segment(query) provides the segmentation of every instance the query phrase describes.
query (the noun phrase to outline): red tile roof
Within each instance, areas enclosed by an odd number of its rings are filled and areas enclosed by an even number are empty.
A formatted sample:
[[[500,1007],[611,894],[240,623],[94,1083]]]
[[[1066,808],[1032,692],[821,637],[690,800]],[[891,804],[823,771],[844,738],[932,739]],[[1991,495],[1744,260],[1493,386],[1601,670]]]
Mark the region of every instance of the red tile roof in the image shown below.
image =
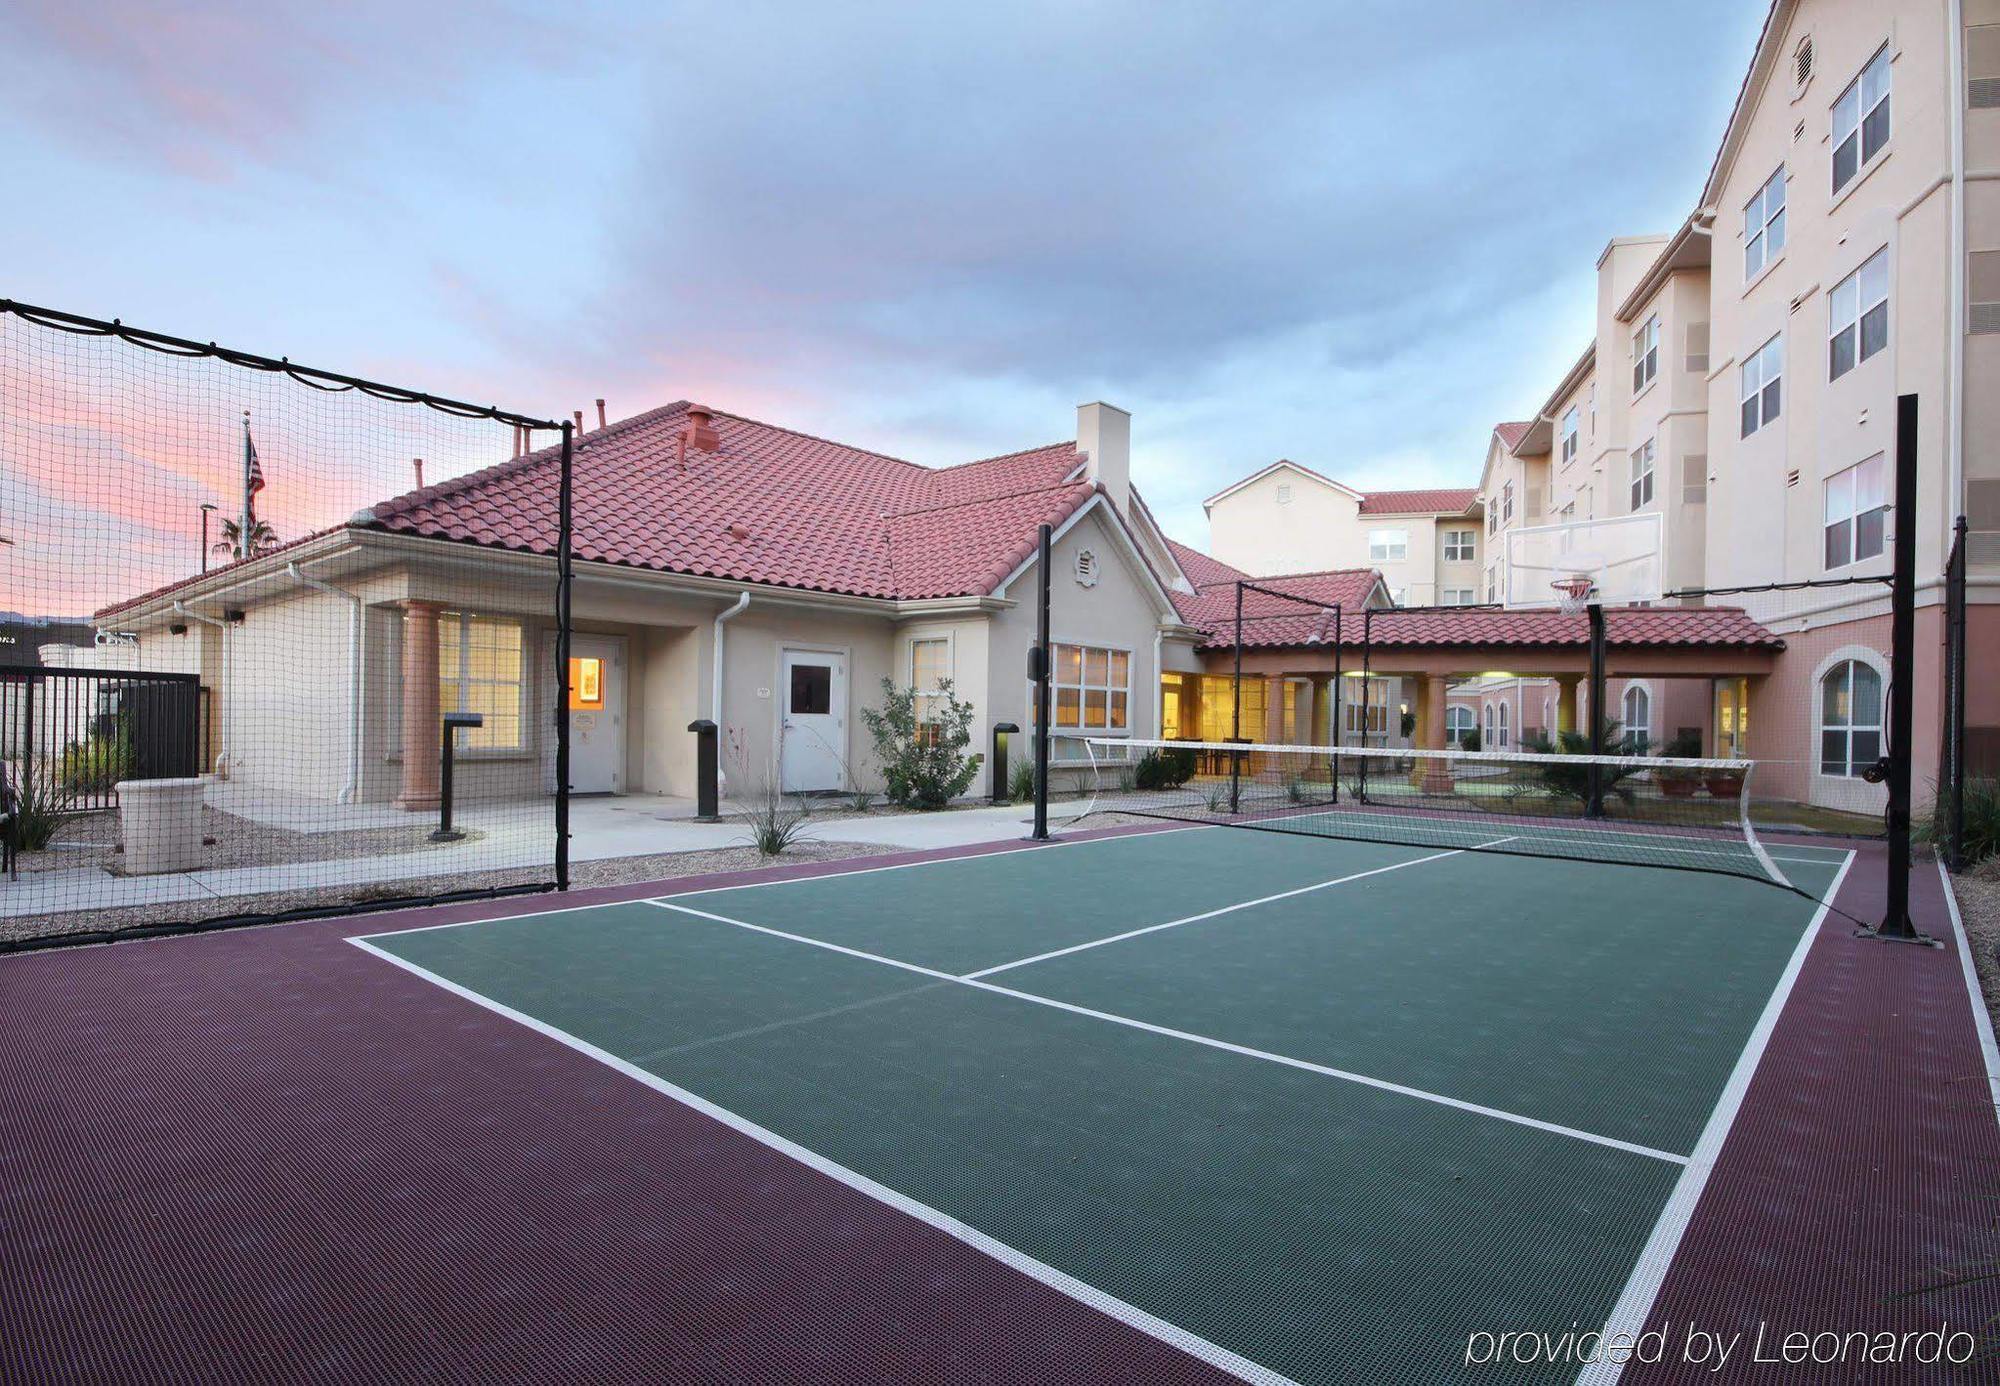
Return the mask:
[[[1251,579],[1249,575],[1199,551],[1169,540],[1177,561],[1198,590],[1193,594],[1171,593],[1184,622],[1208,632],[1204,647],[1232,644],[1234,639],[1236,582],[1246,579],[1277,591],[1291,593],[1304,600],[1296,602],[1250,589],[1244,593],[1244,645],[1274,647],[1319,643],[1332,639],[1335,620],[1331,607],[1342,608],[1349,619],[1364,606],[1381,579],[1373,569],[1352,569]]]
[[[720,450],[688,453],[685,470],[676,462],[676,440],[688,409],[684,400],[581,436],[574,457],[574,554],[581,560],[869,597],[909,599],[988,593],[1031,553],[1039,523],[1059,523],[1095,493],[1089,482],[1066,480],[1083,460],[1069,442],[937,470],[729,414],[715,413]],[[548,449],[377,505],[373,523],[392,531],[531,552],[553,552],[557,453]]]
[[[1359,507],[1359,514],[1460,514],[1470,509],[1477,500],[1477,488],[1450,488],[1368,492]]]
[[[1501,422],[1495,426],[1495,432],[1499,435],[1504,446],[1510,451],[1517,447],[1533,426],[1533,421]]]
[[[1551,611],[1462,610],[1431,608],[1379,612],[1372,620],[1374,644],[1404,646],[1502,646],[1507,647],[1588,646],[1588,617]],[[1610,645],[1626,647],[1729,647],[1783,649],[1783,641],[1737,607],[1691,608],[1607,608],[1607,640]]]

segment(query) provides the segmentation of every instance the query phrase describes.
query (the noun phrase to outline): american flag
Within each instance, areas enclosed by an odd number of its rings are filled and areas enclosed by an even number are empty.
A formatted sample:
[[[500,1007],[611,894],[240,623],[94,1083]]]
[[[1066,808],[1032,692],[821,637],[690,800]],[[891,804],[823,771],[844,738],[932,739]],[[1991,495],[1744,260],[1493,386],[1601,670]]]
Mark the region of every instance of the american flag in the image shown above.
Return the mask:
[[[245,460],[245,482],[246,500],[265,488],[266,484],[255,445],[251,438],[246,419],[245,430],[246,455]]]

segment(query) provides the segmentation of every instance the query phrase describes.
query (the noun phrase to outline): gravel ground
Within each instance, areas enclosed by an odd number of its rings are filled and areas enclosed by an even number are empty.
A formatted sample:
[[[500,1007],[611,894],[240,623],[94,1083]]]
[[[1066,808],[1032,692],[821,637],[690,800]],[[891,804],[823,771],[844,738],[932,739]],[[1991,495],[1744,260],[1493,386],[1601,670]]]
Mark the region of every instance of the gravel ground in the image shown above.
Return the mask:
[[[211,807],[203,807],[204,853],[199,869],[250,867],[396,854],[447,846],[460,846],[481,836],[470,832],[458,844],[439,844],[428,841],[434,823],[429,819],[403,826],[342,832],[305,833],[267,825]],[[95,868],[122,875],[120,816],[109,812],[78,815],[60,828],[49,850],[23,853],[18,861],[21,874]]]
[[[431,895],[537,883],[549,879],[548,868],[523,868],[326,889],[305,889],[93,911],[74,911],[55,915],[0,918],[0,941],[98,933],[115,933],[165,923],[192,922],[241,914],[276,914],[294,910],[345,906],[397,898],[415,892]],[[617,885],[802,862],[820,862],[887,854],[907,849],[873,844],[808,841],[793,845],[777,858],[765,857],[749,846],[572,863],[572,887]]]
[[[1996,1027],[2000,1027],[2000,858],[1993,858],[1951,878],[1989,1012],[1993,1015]]]

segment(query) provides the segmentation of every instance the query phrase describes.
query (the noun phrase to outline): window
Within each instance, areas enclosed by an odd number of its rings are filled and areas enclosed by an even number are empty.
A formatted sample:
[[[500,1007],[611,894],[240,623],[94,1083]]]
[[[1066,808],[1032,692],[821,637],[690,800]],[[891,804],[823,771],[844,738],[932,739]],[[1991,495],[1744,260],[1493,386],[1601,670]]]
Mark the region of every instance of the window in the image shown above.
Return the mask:
[[[1746,282],[1754,278],[1783,248],[1785,241],[1785,168],[1781,164],[1747,204],[1744,213],[1745,264],[1744,277]]]
[[[1484,704],[1484,734],[1483,749],[1489,750],[1498,749],[1496,726],[1495,707],[1491,702]]]
[[[1400,607],[1405,606],[1405,598],[1406,588],[1391,588],[1388,593],[1391,606]]]
[[[1444,534],[1444,560],[1450,562],[1470,562],[1475,560],[1476,531],[1471,529],[1447,529]]]
[[[1343,700],[1343,722],[1347,732],[1362,736],[1386,734],[1388,726],[1388,697],[1392,687],[1388,680],[1360,678],[1354,681],[1354,686]]]
[[[1129,728],[1129,694],[1130,656],[1128,651],[1055,643],[1052,697],[1054,706],[1053,727],[1058,729],[1125,730]]]
[[[1462,747],[1476,732],[1477,725],[1475,713],[1471,707],[1463,705],[1451,705],[1446,712],[1446,731],[1448,745]]]
[[[1844,90],[1833,106],[1831,139],[1835,147],[1832,166],[1832,189],[1837,194],[1855,178],[1861,167],[1872,161],[1886,144],[1891,131],[1890,76],[1890,57],[1886,43],[1871,59],[1858,77]]]
[[[1597,427],[1597,391],[1594,379],[1589,388],[1587,400],[1590,431],[1591,436],[1595,439]]]
[[[1821,680],[1821,774],[1846,778],[1857,777],[1880,759],[1882,742],[1882,681],[1880,673],[1870,665],[1851,659],[1837,662]]]
[[[1408,530],[1370,530],[1368,536],[1370,562],[1404,561],[1407,555]]]
[[[1504,750],[1510,745],[1510,704],[1502,701],[1497,707],[1497,731],[1498,739],[1494,749]]]
[[[1561,421],[1560,461],[1566,464],[1574,459],[1578,449],[1579,414],[1576,406],[1572,406],[1563,413]]]
[[[1883,554],[1886,535],[1886,466],[1883,453],[1837,473],[1824,484],[1825,566],[1829,571]]]
[[[1468,587],[1443,589],[1443,604],[1453,606],[1473,604],[1475,599],[1475,589]]]
[[[1503,523],[1511,523],[1514,512],[1514,487],[1512,481],[1508,481],[1503,485],[1501,514]]]
[[[1622,701],[1623,740],[1628,754],[1641,754],[1644,748],[1651,740],[1651,700],[1648,688],[1634,683],[1625,690]]]
[[[1782,336],[1774,336],[1744,360],[1740,370],[1741,436],[1746,438],[1776,419],[1781,411]]]
[[[1631,509],[1637,511],[1652,501],[1654,494],[1655,439],[1648,439],[1630,454],[1630,487]]]
[[[516,622],[446,612],[438,618],[438,631],[441,710],[482,714],[484,725],[463,731],[460,746],[468,750],[502,752],[523,750],[523,710],[526,692],[523,630]]]
[[[832,667],[826,664],[795,663],[791,667],[788,711],[797,715],[825,715],[831,713]]]
[[[1835,286],[1829,295],[1829,380],[1837,379],[1886,347],[1889,289],[1886,246]]]
[[[910,645],[910,686],[915,694],[915,713],[921,741],[928,745],[934,741],[937,727],[936,713],[943,700],[943,686],[951,677],[951,647],[948,637],[915,638]]]
[[[1659,318],[1655,315],[1648,318],[1633,338],[1633,394],[1637,394],[1653,381],[1657,373],[1660,332]]]
[[[1495,602],[1496,584],[1496,575],[1493,570],[1489,570],[1486,577],[1486,594],[1485,599],[1488,604]]]
[[[1486,518],[1487,522],[1487,531],[1490,536],[1497,533],[1499,522],[1499,516],[1497,507],[1492,507],[1487,510]]]

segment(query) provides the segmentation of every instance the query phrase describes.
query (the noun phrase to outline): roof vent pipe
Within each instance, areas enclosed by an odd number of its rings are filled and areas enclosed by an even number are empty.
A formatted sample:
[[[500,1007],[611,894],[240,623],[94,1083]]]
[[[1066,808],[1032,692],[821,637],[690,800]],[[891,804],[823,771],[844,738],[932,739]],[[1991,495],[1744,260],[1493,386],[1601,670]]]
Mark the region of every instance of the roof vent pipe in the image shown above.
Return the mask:
[[[573,411],[574,431],[579,434],[583,431],[583,425],[584,415],[581,409]]]
[[[424,480],[423,461],[421,457],[413,458],[413,465],[416,489],[422,490],[425,484]]]
[[[606,400],[598,397],[595,401],[597,416],[597,425],[600,430],[607,426],[606,411]]]

